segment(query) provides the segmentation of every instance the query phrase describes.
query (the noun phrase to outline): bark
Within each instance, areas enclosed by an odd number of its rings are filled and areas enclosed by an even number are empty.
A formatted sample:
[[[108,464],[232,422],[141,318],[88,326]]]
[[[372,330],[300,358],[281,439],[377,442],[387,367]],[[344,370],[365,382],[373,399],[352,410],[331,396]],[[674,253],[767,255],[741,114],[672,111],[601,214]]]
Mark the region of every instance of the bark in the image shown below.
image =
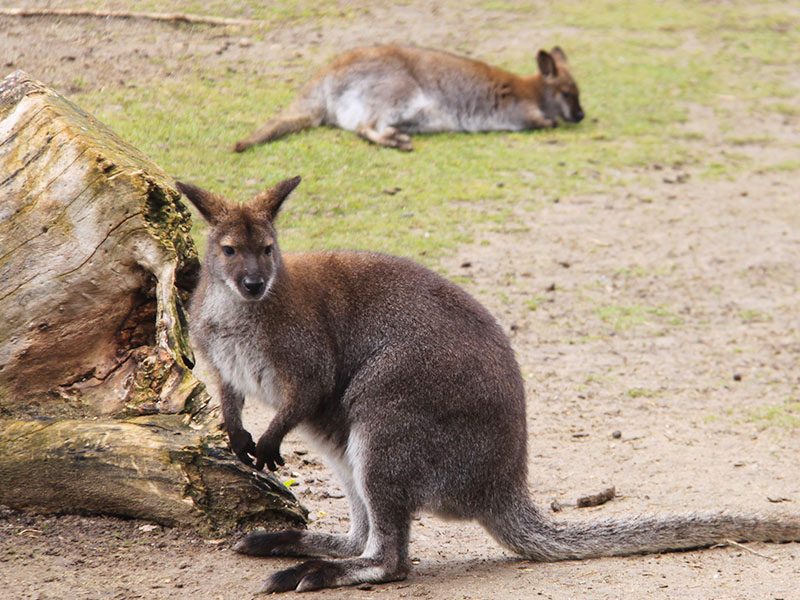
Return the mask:
[[[152,415],[124,420],[85,420],[61,419],[49,421],[0,420],[0,504],[45,513],[77,512],[84,514],[106,514],[151,520],[162,524],[189,526],[204,534],[218,534],[253,524],[303,523],[305,514],[289,490],[273,477],[253,473],[242,465],[213,438],[188,426],[180,415]]]
[[[143,517],[166,523],[185,523],[204,529],[228,529],[269,514],[285,520],[302,520],[303,510],[272,476],[256,477],[231,459],[216,428],[218,413],[203,385],[194,376],[183,310],[200,264],[190,235],[191,219],[171,178],[136,149],[122,141],[110,129],[47,87],[17,70],[0,83],[0,409],[0,503],[57,512],[91,512]]]

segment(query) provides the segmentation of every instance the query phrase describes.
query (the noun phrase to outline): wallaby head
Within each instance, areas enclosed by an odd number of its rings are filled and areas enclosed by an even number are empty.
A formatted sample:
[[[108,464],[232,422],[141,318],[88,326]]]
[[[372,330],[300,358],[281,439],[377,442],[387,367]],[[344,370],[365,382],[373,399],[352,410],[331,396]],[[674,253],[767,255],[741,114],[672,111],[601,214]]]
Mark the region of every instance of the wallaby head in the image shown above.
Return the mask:
[[[224,283],[237,297],[247,301],[258,301],[264,299],[268,294],[281,261],[276,232],[272,224],[284,201],[301,180],[299,176],[281,182],[243,204],[233,203],[220,196],[190,184],[177,182],[178,188],[196,207],[210,227],[203,271],[212,281]]]
[[[584,113],[579,101],[579,89],[569,70],[566,54],[560,47],[556,46],[549,52],[541,49],[537,55],[537,61],[542,80],[545,84],[544,88],[544,100],[546,114],[561,117],[564,121],[579,123],[584,117]]]

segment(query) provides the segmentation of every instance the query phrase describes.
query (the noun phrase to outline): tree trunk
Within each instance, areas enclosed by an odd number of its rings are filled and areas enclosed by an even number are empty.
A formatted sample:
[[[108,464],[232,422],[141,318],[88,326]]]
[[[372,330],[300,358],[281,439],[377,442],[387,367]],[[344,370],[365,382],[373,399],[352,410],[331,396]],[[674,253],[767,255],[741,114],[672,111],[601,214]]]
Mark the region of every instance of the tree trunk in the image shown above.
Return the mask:
[[[201,383],[194,378],[182,306],[188,298],[200,263],[190,235],[190,213],[180,201],[172,180],[147,158],[90,115],[19,70],[0,82],[0,400],[0,504],[47,511],[104,513],[145,518],[168,524],[189,524],[201,530],[227,530],[262,518],[303,521],[304,511],[273,476],[255,476],[231,458],[216,427],[218,412]]]

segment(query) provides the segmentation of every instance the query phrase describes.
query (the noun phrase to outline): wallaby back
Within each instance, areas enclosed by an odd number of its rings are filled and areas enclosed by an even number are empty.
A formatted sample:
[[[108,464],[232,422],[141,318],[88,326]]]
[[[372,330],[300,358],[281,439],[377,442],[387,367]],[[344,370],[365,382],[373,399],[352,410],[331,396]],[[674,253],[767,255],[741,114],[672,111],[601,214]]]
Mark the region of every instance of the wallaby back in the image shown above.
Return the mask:
[[[508,340],[490,313],[459,287],[410,260],[372,253],[336,252],[282,255],[273,222],[284,200],[299,182],[299,177],[281,183],[244,205],[237,205],[190,185],[179,186],[211,225],[199,286],[190,305],[190,332],[195,349],[214,374],[232,450],[244,462],[273,470],[282,463],[280,444],[287,432],[297,427],[324,456],[343,483],[351,506],[351,528],[347,536],[294,531],[250,534],[236,548],[246,554],[337,557],[343,561],[315,560],[274,574],[265,584],[266,593],[403,579],[408,571],[408,537],[412,514],[423,510],[450,517],[478,520],[499,542],[528,558],[546,561],[698,548],[732,540],[800,541],[799,515],[764,517],[719,513],[611,518],[574,522],[555,521],[536,508],[528,496],[524,384]],[[241,423],[241,411],[246,397],[259,399],[275,408],[275,416],[256,444]]]
[[[565,53],[558,46],[547,52],[541,49],[536,57],[540,72],[532,76],[520,76],[476,60],[437,50],[394,45],[354,49],[336,58],[308,84],[288,109],[251,135],[235,144],[238,152],[256,144],[271,141],[298,130],[323,124],[350,130],[377,144],[404,150],[411,150],[409,134],[454,131],[522,130],[556,126],[558,119],[577,123],[585,117],[579,101],[579,90],[570,72]]]

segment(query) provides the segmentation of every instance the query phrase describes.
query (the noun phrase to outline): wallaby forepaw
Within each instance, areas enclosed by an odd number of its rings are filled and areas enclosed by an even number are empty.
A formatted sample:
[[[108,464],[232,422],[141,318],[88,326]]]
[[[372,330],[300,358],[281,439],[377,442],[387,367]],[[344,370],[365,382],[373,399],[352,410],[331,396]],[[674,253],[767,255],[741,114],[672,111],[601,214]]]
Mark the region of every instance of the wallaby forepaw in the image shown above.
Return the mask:
[[[255,469],[260,470],[266,465],[269,471],[276,471],[278,466],[282,466],[286,463],[280,454],[280,446],[281,440],[273,438],[267,430],[260,438],[256,446],[255,453],[256,460]]]
[[[240,153],[244,151],[250,147],[250,145],[243,141],[237,141],[233,148],[233,152]]]
[[[234,454],[245,464],[252,466],[254,461],[251,457],[256,455],[256,446],[250,433],[242,428],[234,431],[229,432],[229,445]]]

